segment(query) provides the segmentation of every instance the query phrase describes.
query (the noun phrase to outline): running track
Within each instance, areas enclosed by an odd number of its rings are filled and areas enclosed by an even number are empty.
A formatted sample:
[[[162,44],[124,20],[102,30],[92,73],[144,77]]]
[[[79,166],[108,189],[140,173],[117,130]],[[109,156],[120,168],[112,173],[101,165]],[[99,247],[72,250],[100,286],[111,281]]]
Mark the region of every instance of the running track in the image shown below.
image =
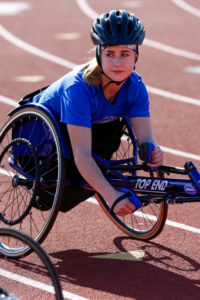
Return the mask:
[[[1,61],[0,84],[1,88],[0,95],[16,101],[31,91],[51,83],[69,71],[74,64],[81,64],[90,54],[86,54],[93,46],[90,40],[89,31],[95,15],[113,9],[124,9],[132,11],[143,20],[147,34],[147,41],[140,49],[140,57],[136,67],[138,72],[149,89],[152,119],[155,137],[160,145],[199,156],[200,141],[199,137],[200,89],[198,73],[188,73],[184,71],[185,67],[199,67],[200,48],[198,28],[200,24],[200,3],[196,0],[190,0],[190,9],[185,1],[171,0],[160,0],[126,1],[115,0],[95,2],[90,0],[86,1],[53,0],[51,1],[29,1],[31,9],[26,10],[17,15],[7,16],[0,16],[0,25],[8,32],[27,44],[53,55],[57,61],[36,55],[18,47],[1,36],[1,45],[0,49]],[[49,236],[42,245],[48,253],[55,264],[64,290],[69,292],[68,299],[77,299],[75,294],[87,299],[199,299],[200,272],[199,239],[199,231],[195,232],[167,225],[160,236],[148,243],[131,240],[118,230],[106,217],[96,204],[86,201],[67,214],[60,214]],[[183,206],[170,206],[168,220],[181,224],[200,229],[199,211],[200,205],[188,204]],[[119,260],[91,258],[91,256],[135,250],[145,250],[145,256],[141,262]],[[187,158],[165,152],[165,164],[178,166],[182,167]],[[38,82],[21,82],[12,80],[17,76],[39,76],[44,76],[45,80]],[[72,40],[55,39],[57,33],[80,33],[80,38]],[[0,124],[5,121],[7,112],[12,108],[6,104],[1,102]],[[181,96],[196,100],[195,104],[188,101],[183,102]],[[193,159],[194,163],[200,168],[200,161]],[[174,94],[178,95],[179,101],[172,99]],[[171,93],[163,96],[160,91]],[[138,2],[141,6],[133,8]]]

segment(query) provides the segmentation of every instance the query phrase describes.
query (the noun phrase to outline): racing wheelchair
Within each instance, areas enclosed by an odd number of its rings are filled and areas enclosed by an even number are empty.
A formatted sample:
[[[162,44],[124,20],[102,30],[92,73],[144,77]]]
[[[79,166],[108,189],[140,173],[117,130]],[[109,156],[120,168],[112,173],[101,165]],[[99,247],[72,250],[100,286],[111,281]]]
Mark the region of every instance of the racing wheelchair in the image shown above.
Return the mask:
[[[75,190],[79,188],[94,194],[93,188],[80,176],[68,177],[67,171],[69,158],[72,154],[68,142],[66,125],[60,123],[56,116],[47,108],[40,104],[30,102],[28,97],[24,97],[19,103],[19,106],[8,114],[9,118],[3,125],[0,131],[0,220],[2,225],[17,229],[25,233],[39,243],[42,243],[50,231],[56,219],[59,210],[64,211],[62,200],[66,188],[71,187]],[[156,171],[151,169],[145,162],[138,164],[138,144],[133,132],[129,118],[125,116],[121,121],[120,144],[117,150],[105,158],[100,157],[97,152],[92,153],[95,160],[102,169],[104,175],[111,185],[117,190],[124,188],[130,189],[137,194],[143,206],[134,213],[123,218],[117,216],[111,212],[107,203],[100,194],[95,194],[100,205],[110,220],[125,233],[135,239],[148,240],[157,236],[163,229],[167,217],[168,203],[179,203],[200,201],[200,175],[192,162],[186,163],[184,169],[161,165]],[[27,255],[31,252],[31,248],[27,246],[21,247],[15,246],[14,248],[7,243],[0,241],[0,253],[13,258],[18,258]],[[172,173],[189,176],[189,179],[164,178],[164,173]]]

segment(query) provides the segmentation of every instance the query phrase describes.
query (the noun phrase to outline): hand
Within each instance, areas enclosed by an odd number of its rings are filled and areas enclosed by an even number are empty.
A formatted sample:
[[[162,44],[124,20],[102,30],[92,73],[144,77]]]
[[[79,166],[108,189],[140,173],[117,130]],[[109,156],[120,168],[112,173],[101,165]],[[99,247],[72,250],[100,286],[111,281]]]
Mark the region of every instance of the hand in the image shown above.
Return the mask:
[[[114,208],[113,212],[117,215],[123,217],[126,215],[131,214],[135,211],[136,207],[130,202],[128,198],[126,198],[118,203]],[[121,196],[125,194],[121,192],[117,192],[115,198],[112,202],[110,200],[109,202],[109,206],[111,207],[115,200]]]
[[[151,150],[151,155],[152,163],[146,163],[151,167],[157,167],[163,164],[164,156],[163,152],[160,148],[159,146],[156,146],[154,150],[152,152]]]

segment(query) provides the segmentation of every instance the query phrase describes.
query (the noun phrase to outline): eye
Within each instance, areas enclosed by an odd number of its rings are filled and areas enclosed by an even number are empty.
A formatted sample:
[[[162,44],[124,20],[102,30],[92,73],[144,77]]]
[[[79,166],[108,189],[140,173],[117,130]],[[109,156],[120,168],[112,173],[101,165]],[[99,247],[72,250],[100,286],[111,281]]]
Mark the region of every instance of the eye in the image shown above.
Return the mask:
[[[107,57],[111,57],[114,56],[110,53],[107,53],[106,56]]]

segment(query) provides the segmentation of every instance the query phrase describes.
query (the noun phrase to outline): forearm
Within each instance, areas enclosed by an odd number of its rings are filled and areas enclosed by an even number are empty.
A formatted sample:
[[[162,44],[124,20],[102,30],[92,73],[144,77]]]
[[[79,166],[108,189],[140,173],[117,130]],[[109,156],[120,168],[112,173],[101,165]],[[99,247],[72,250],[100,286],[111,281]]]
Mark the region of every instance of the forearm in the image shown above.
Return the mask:
[[[103,196],[105,200],[112,203],[114,199],[116,199],[117,192],[109,183],[105,178],[102,173],[100,169],[90,154],[86,153],[82,154],[80,154],[76,156],[75,161],[77,167],[80,173],[83,177],[94,189],[95,190]]]
[[[142,143],[148,142],[152,143],[156,146],[158,146],[158,145],[153,135],[148,135],[150,136],[146,136],[142,139],[138,140],[140,146]]]

